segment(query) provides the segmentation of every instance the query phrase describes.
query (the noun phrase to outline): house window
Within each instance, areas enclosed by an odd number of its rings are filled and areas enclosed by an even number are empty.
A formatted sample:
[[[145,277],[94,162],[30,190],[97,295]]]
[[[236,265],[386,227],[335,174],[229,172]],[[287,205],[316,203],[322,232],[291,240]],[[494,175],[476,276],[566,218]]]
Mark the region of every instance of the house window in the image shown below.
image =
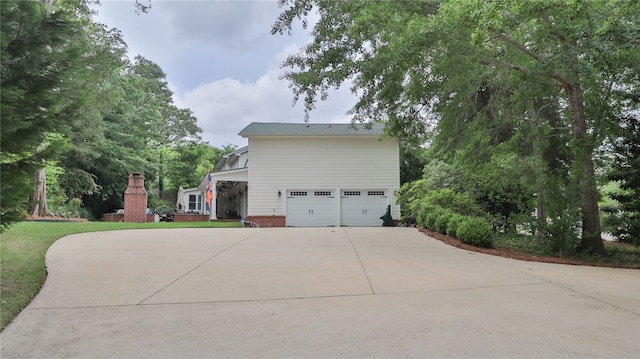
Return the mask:
[[[368,191],[368,196],[383,196],[385,195],[385,191]]]
[[[188,210],[191,211],[200,211],[202,208],[202,195],[193,194],[189,195]]]
[[[305,191],[291,191],[290,194],[292,196],[307,196],[307,192]]]
[[[331,196],[331,191],[315,191],[314,194],[316,196]]]

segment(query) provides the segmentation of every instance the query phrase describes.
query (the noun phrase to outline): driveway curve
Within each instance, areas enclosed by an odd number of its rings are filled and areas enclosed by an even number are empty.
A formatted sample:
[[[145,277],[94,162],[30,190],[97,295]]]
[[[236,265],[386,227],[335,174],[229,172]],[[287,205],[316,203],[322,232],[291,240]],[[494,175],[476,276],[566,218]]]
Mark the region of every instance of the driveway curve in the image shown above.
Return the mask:
[[[1,358],[460,358],[531,358],[552,357],[575,358],[636,358],[640,350],[640,270],[574,266],[519,261],[456,249],[410,228],[379,228],[253,228],[136,230],[88,233],[69,236],[57,241],[47,253],[48,278],[39,296],[1,333]]]

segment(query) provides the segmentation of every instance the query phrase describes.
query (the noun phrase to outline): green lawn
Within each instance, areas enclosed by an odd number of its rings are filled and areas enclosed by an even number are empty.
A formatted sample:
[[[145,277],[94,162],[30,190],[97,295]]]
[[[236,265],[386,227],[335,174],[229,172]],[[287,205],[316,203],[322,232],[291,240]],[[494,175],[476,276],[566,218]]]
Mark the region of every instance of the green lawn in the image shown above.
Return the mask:
[[[71,234],[89,232],[131,229],[180,228],[204,228],[237,227],[241,226],[239,222],[217,222],[128,223],[112,222],[82,222],[78,223],[28,222],[19,223],[4,232],[0,236],[0,326],[3,330],[8,324],[36,295],[42,286],[46,277],[45,258],[46,251],[58,239]]]

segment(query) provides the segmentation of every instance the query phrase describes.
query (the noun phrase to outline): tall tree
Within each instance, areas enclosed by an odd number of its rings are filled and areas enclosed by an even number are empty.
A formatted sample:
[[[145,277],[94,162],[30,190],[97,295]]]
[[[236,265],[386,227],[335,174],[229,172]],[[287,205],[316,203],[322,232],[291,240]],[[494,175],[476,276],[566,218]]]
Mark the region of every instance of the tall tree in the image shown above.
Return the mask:
[[[2,89],[1,105],[0,174],[1,201],[0,222],[3,228],[19,219],[26,209],[32,185],[31,179],[38,168],[42,168],[43,162],[59,153],[63,136],[50,136],[55,133],[64,134],[68,126],[68,113],[75,104],[68,96],[72,93],[79,96],[80,92],[76,92],[70,79],[75,71],[87,65],[82,55],[80,41],[84,35],[82,24],[76,20],[75,13],[71,7],[55,7],[48,3],[33,1],[15,1],[9,0],[0,2],[1,18],[1,74],[0,85]]]
[[[217,148],[212,146],[207,143],[195,142],[181,143],[171,148],[165,149],[166,174],[165,175],[171,189],[176,190],[181,186],[185,188],[196,187],[200,182],[208,170],[223,156],[235,150],[238,147],[234,145],[226,145],[221,148]]]
[[[83,178],[92,178],[96,188],[82,198],[96,219],[103,214],[122,207],[122,197],[127,185],[127,173],[135,170],[144,172],[149,183],[156,183],[159,187],[163,187],[165,166],[169,158],[162,155],[172,148],[188,142],[199,140],[200,129],[197,125],[195,117],[190,110],[177,108],[173,103],[172,94],[166,81],[166,74],[158,65],[138,55],[132,63],[121,62],[119,69],[103,82],[105,102],[110,106],[102,106],[100,110],[100,122],[95,125],[93,131],[87,131],[73,139],[81,141],[67,152],[62,162],[65,169],[84,174]],[[69,182],[61,181],[63,187]],[[71,189],[65,188],[66,193]]]
[[[571,146],[574,157],[572,168],[577,177],[582,215],[582,246],[585,250],[603,254],[604,250],[600,232],[600,223],[593,157],[595,147],[602,143],[605,134],[601,132],[612,119],[610,107],[615,106],[606,95],[614,84],[634,85],[634,80],[627,76],[619,76],[607,65],[615,61],[623,72],[638,70],[638,65],[633,63],[635,50],[628,43],[638,43],[637,20],[640,13],[635,6],[630,7],[629,2],[609,1],[574,2],[556,1],[528,3],[525,7],[523,1],[507,1],[488,3],[474,3],[462,1],[452,1],[442,8],[443,18],[454,18],[459,25],[466,24],[473,29],[470,36],[478,60],[486,62],[486,66],[499,66],[521,73],[523,78],[522,85],[558,87],[563,91],[567,113],[566,117],[573,136]],[[628,30],[621,35],[614,34],[612,30]],[[610,54],[612,48],[616,48],[615,54]]]
[[[291,83],[295,99],[304,98],[307,111],[313,110],[316,100],[326,98],[329,89],[349,81],[360,98],[353,108],[354,120],[366,122],[384,120],[391,134],[406,135],[399,129],[410,128],[415,137],[427,139],[426,133],[435,128],[435,136],[446,136],[451,133],[473,131],[470,121],[493,122],[503,116],[500,112],[486,113],[486,104],[493,103],[493,109],[526,109],[532,98],[516,97],[521,103],[512,105],[509,90],[532,87],[537,95],[557,99],[560,118],[571,129],[572,137],[569,144],[572,153],[571,172],[577,184],[582,215],[582,250],[604,254],[600,230],[594,172],[593,151],[603,140],[621,103],[611,96],[612,90],[623,91],[638,87],[638,21],[640,10],[633,2],[609,0],[583,2],[563,1],[530,2],[519,0],[492,2],[459,0],[401,2],[298,0],[281,0],[279,4],[285,8],[272,29],[273,34],[291,31],[294,20],[307,17],[315,7],[320,17],[313,30],[313,41],[285,61],[283,66],[291,69],[284,75]],[[449,141],[467,140],[454,135]]]

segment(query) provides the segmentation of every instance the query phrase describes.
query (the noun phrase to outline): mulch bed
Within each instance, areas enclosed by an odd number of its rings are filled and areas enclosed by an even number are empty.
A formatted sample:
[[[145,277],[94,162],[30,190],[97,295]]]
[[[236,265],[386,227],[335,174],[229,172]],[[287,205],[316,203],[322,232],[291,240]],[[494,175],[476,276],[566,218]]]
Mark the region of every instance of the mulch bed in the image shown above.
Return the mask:
[[[457,239],[425,228],[419,227],[418,230],[423,233],[429,236],[452,246],[471,251],[509,258],[518,260],[538,262],[551,263],[570,265],[581,265],[601,267],[623,268],[640,269],[640,264],[625,264],[601,262],[590,262],[564,258],[540,256],[517,252],[511,249],[498,247],[494,248],[485,248],[477,247],[464,243]]]

